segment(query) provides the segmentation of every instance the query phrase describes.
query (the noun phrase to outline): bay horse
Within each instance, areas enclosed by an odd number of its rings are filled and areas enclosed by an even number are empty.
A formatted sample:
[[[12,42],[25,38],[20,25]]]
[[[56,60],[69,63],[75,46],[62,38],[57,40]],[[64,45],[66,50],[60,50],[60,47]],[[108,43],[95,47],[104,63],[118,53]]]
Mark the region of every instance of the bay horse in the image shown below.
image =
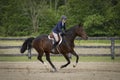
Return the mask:
[[[25,42],[24,42],[20,51],[22,53],[24,53],[27,48],[31,49],[32,47],[38,52],[38,56],[37,59],[43,63],[44,64],[45,64],[43,60],[42,61],[42,57],[45,53],[46,59],[52,67],[54,71],[57,71],[56,67],[54,65],[51,61],[50,57],[50,53],[57,54],[59,54],[59,52],[63,55],[67,61],[68,62],[60,67],[61,68],[63,68],[69,65],[70,64],[70,60],[68,56],[69,53],[73,54],[76,58],[76,65],[73,66],[75,67],[77,65],[79,58],[78,54],[74,51],[74,46],[75,48],[74,41],[77,36],[81,37],[86,40],[88,39],[88,37],[85,31],[84,30],[82,25],[80,24],[75,26],[74,26],[67,30],[64,36],[63,35],[63,40],[61,44],[60,44],[58,48],[59,50],[59,51],[56,49],[55,48],[55,52],[52,52],[51,50],[53,45],[52,41],[47,37],[49,36],[44,34],[39,36],[35,38],[32,37],[25,40]]]

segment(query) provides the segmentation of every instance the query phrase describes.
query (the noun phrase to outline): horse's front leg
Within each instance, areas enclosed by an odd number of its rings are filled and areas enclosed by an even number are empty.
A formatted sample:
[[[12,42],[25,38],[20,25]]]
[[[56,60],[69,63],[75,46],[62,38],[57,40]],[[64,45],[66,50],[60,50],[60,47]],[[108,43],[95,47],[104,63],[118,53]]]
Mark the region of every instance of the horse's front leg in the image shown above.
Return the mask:
[[[79,60],[79,58],[78,54],[74,51],[72,51],[71,54],[73,54],[76,58],[76,64],[72,66],[75,67],[76,67]]]
[[[63,55],[67,61],[67,63],[66,64],[61,66],[60,68],[62,68],[66,67],[70,64],[70,60],[67,54],[63,54]]]
[[[55,71],[57,71],[56,67],[55,67],[51,61],[50,57],[50,53],[46,53],[46,59],[52,67],[54,70]]]

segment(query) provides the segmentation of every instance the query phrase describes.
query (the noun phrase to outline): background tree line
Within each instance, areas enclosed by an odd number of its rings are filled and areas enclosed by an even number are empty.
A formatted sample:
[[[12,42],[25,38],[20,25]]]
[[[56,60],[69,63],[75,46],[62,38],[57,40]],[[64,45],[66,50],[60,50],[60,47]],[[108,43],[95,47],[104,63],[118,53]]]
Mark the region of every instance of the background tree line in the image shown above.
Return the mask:
[[[50,33],[52,28],[53,28],[58,21],[60,19],[61,15],[65,15],[69,18],[68,19],[66,27],[68,28],[71,27],[80,23],[84,23],[83,24],[89,36],[120,36],[120,0],[0,0],[0,36],[25,36],[34,35],[36,36],[42,34],[48,34]]]

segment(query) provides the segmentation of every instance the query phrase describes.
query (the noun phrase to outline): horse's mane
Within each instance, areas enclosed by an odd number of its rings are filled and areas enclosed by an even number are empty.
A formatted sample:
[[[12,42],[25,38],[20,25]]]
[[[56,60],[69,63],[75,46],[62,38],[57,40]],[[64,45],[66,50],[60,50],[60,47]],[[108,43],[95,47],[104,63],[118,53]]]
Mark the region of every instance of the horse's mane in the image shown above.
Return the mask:
[[[77,27],[80,27],[84,24],[80,23],[79,24],[69,28],[67,31],[67,32],[73,30]]]
[[[68,32],[73,30],[79,25],[75,25],[75,26],[69,28],[66,32]]]
[[[76,29],[78,27],[80,27],[84,24],[80,23],[79,24],[72,27],[67,30],[66,32],[72,31]]]
[[[72,35],[80,25],[76,25],[70,28],[66,31],[66,35],[67,34],[71,35],[70,34]]]

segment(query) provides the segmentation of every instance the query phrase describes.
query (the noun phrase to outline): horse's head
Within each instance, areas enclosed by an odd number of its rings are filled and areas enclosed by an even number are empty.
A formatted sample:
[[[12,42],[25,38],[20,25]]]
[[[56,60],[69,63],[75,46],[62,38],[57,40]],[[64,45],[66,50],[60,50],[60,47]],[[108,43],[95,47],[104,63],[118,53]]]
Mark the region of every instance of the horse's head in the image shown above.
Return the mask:
[[[86,40],[88,39],[88,37],[84,29],[82,24],[80,24],[76,27],[76,31],[77,35],[81,37]]]

